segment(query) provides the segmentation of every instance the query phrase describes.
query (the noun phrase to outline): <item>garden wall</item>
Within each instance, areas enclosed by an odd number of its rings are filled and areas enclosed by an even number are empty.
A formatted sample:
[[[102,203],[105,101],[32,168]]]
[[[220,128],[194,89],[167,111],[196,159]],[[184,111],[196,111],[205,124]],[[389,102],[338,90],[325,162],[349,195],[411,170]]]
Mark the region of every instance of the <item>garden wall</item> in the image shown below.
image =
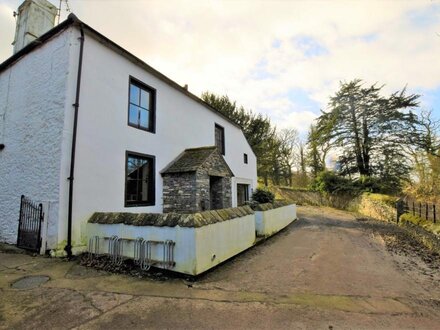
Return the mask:
[[[214,211],[208,211],[191,214],[141,214],[119,213],[95,213],[85,226],[84,231],[87,240],[96,236],[100,237],[98,254],[109,254],[109,238],[115,235],[120,238],[123,246],[121,253],[124,257],[133,259],[135,255],[135,241],[140,237],[147,241],[161,242],[170,241],[175,242],[173,259],[176,264],[172,267],[166,267],[160,264],[154,265],[159,268],[168,268],[177,272],[193,275],[197,275],[249,248],[254,244],[256,236],[254,212],[248,207],[241,207]],[[155,244],[151,251],[151,259],[160,261],[164,259],[165,250],[162,244]]]
[[[276,233],[297,219],[296,206],[294,204],[279,206],[269,203],[265,204],[260,204],[255,210],[255,220],[256,232],[257,236],[263,237],[267,237],[272,235]]]

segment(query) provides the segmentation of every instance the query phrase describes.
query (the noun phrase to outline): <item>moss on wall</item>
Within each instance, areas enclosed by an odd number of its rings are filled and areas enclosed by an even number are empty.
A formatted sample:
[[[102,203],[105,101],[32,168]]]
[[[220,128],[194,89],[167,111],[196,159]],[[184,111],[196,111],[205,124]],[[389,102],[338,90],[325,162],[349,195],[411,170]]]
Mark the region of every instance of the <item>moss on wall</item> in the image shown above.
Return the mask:
[[[415,225],[417,225],[434,234],[440,236],[440,223],[435,223],[435,224],[430,220],[426,220],[408,213],[405,214],[404,214],[400,217],[400,221],[403,222],[411,223]]]
[[[386,195],[377,194],[369,193],[364,193],[358,200],[356,205],[352,205],[355,211],[362,214],[379,220],[393,222],[397,222],[397,212],[395,206],[398,198]]]
[[[265,211],[289,205],[293,204],[292,203],[284,200],[277,200],[273,202],[275,203],[268,203],[258,204],[252,205],[252,209],[256,211]]]
[[[138,213],[100,212],[94,213],[88,221],[89,223],[106,224],[122,224],[138,226],[142,226],[173,227],[177,226],[184,227],[199,227],[248,215],[255,213],[249,206],[242,206],[244,207],[231,208],[216,210],[212,210],[188,214],[176,213],[165,213],[161,214],[153,213]]]

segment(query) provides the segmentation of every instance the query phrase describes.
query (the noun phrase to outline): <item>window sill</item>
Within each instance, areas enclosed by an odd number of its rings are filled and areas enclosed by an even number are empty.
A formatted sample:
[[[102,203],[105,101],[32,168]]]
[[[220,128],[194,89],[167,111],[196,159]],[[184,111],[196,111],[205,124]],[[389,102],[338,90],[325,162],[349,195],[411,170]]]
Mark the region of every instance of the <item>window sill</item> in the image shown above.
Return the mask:
[[[148,132],[154,134],[156,133],[155,129],[152,130],[148,129],[138,126],[137,126],[133,124],[128,123],[128,126],[142,131]]]
[[[128,204],[126,203],[125,202],[124,207],[142,207],[151,206],[155,206],[155,202],[150,202],[146,203],[132,203]]]

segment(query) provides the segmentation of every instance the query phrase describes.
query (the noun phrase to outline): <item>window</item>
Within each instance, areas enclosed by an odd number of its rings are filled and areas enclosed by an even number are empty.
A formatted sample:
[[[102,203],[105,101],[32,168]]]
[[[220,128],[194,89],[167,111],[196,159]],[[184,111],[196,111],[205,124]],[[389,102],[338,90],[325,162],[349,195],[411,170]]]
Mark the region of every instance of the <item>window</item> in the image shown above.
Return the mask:
[[[224,128],[221,126],[217,124],[215,124],[215,144],[219,150],[222,155],[225,155],[225,145]]]
[[[130,78],[129,89],[129,97],[128,120],[128,125],[151,132],[155,133],[155,90],[152,88],[147,86],[134,78]]]
[[[125,206],[140,206],[155,205],[155,157],[131,152],[126,152],[126,175],[125,198]]]
[[[247,164],[248,164],[248,156],[245,152],[244,154],[244,163]]]

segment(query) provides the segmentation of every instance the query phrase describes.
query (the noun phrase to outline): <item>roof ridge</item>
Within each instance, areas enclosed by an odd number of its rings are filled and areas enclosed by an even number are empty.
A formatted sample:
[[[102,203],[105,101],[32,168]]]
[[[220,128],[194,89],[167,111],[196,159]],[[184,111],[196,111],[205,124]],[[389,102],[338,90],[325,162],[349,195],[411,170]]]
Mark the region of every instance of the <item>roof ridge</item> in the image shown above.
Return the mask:
[[[202,146],[204,147],[188,148],[183,151],[193,151],[202,150],[215,149],[218,147],[214,146]]]

